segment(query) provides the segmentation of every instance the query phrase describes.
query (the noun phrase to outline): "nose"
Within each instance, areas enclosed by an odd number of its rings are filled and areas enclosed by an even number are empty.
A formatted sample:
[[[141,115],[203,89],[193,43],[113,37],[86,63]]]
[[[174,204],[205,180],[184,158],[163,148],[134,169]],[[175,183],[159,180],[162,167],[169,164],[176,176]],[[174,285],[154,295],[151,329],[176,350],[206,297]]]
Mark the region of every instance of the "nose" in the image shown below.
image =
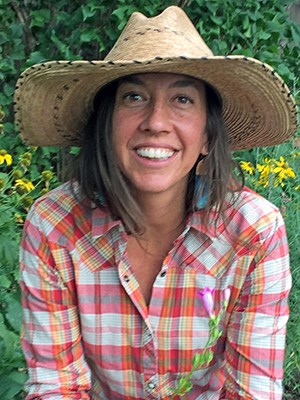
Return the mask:
[[[141,130],[150,134],[155,135],[163,133],[169,133],[171,129],[171,122],[169,109],[167,104],[163,101],[157,100],[153,100],[148,105],[145,110],[145,114],[140,126]]]

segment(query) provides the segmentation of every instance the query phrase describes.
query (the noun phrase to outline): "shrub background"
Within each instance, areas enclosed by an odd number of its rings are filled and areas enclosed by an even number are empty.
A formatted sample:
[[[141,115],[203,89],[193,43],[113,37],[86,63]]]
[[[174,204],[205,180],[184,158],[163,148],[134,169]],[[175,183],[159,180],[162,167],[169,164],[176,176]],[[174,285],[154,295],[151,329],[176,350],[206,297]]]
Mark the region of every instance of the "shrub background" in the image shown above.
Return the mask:
[[[19,343],[21,314],[20,297],[18,282],[18,249],[23,223],[30,206],[35,199],[64,180],[65,168],[77,148],[59,149],[54,147],[40,148],[27,147],[22,144],[13,124],[13,95],[16,79],[25,68],[44,61],[66,59],[103,59],[119,35],[132,12],[138,10],[152,17],[171,4],[179,5],[185,10],[215,54],[240,54],[258,58],[274,67],[285,78],[299,105],[300,91],[299,73],[300,35],[300,26],[289,18],[299,1],[269,0],[247,0],[240,2],[233,0],[187,0],[183,1],[109,0],[56,0],[0,0],[0,361],[0,396],[2,400],[20,399],[24,398],[23,387],[27,375],[24,360]],[[235,153],[245,171],[247,184],[276,204],[284,215],[289,238],[293,279],[293,287],[290,299],[291,315],[288,327],[287,348],[285,366],[285,399],[300,399],[300,308],[298,300],[300,293],[300,252],[299,248],[300,208],[300,142],[299,137],[283,145]]]

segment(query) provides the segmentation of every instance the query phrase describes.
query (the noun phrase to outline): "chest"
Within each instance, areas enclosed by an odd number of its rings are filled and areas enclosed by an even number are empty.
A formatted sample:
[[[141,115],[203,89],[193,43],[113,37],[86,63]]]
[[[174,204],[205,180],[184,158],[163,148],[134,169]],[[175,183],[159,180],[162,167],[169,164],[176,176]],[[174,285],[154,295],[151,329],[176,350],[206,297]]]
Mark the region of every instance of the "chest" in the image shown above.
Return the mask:
[[[142,294],[147,305],[149,305],[151,297],[153,285],[156,278],[162,269],[163,263],[171,245],[170,243],[165,244],[156,244],[149,246],[146,244],[140,243],[135,240],[128,240],[127,254],[132,271],[139,284],[139,287]]]

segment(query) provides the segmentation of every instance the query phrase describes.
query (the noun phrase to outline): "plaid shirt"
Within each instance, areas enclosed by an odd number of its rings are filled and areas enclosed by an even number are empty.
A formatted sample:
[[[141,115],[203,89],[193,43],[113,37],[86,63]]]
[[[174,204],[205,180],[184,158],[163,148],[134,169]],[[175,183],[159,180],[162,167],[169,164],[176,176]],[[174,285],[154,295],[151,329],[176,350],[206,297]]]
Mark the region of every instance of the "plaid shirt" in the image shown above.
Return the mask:
[[[209,365],[198,369],[192,375],[193,388],[187,395],[186,399],[254,399],[281,400],[286,325],[288,317],[287,299],[291,284],[285,228],[278,209],[260,196],[247,189],[243,190],[231,209],[227,227],[220,221],[216,229],[205,229],[202,223],[202,209],[189,216],[186,227],[165,259],[154,283],[151,301],[147,308],[139,289],[139,285],[131,270],[126,251],[127,235],[120,221],[113,220],[107,212],[76,199],[67,183],[37,201],[29,213],[25,226],[21,249],[21,283],[24,313],[22,343],[30,374],[27,399],[99,399],[103,400],[134,399],[170,399],[174,388],[182,376],[191,370],[193,355],[202,351],[208,339],[208,314],[196,292],[206,287],[215,288],[214,296],[216,313],[220,309],[225,288],[231,288],[231,295],[226,314],[220,324],[223,334],[211,349],[214,356]]]

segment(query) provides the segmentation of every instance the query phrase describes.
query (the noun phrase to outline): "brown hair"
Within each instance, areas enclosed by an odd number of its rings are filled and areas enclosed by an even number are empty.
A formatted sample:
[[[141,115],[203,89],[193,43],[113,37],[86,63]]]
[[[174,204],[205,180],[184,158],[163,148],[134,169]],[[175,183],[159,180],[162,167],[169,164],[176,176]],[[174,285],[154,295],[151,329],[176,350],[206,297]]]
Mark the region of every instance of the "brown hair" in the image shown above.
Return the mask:
[[[118,167],[112,144],[112,117],[114,108],[116,92],[120,81],[114,81],[100,90],[94,100],[94,109],[86,128],[84,142],[76,160],[73,179],[79,183],[82,194],[86,196],[98,206],[109,210],[112,216],[116,219],[120,218],[124,224],[127,231],[132,234],[139,234],[144,231],[143,216],[134,194],[134,189],[128,179],[123,175]],[[226,129],[222,115],[222,100],[217,91],[205,82],[207,105],[207,124],[206,129],[208,144],[208,154],[203,161],[204,165],[203,175],[200,187],[196,187],[195,182],[197,164],[204,157],[200,155],[189,175],[186,197],[186,215],[196,210],[199,198],[207,196],[204,221],[207,225],[209,214],[214,206],[219,216],[224,216],[226,205],[225,197],[243,186],[243,177],[240,184],[234,172],[235,166],[229,147]]]

